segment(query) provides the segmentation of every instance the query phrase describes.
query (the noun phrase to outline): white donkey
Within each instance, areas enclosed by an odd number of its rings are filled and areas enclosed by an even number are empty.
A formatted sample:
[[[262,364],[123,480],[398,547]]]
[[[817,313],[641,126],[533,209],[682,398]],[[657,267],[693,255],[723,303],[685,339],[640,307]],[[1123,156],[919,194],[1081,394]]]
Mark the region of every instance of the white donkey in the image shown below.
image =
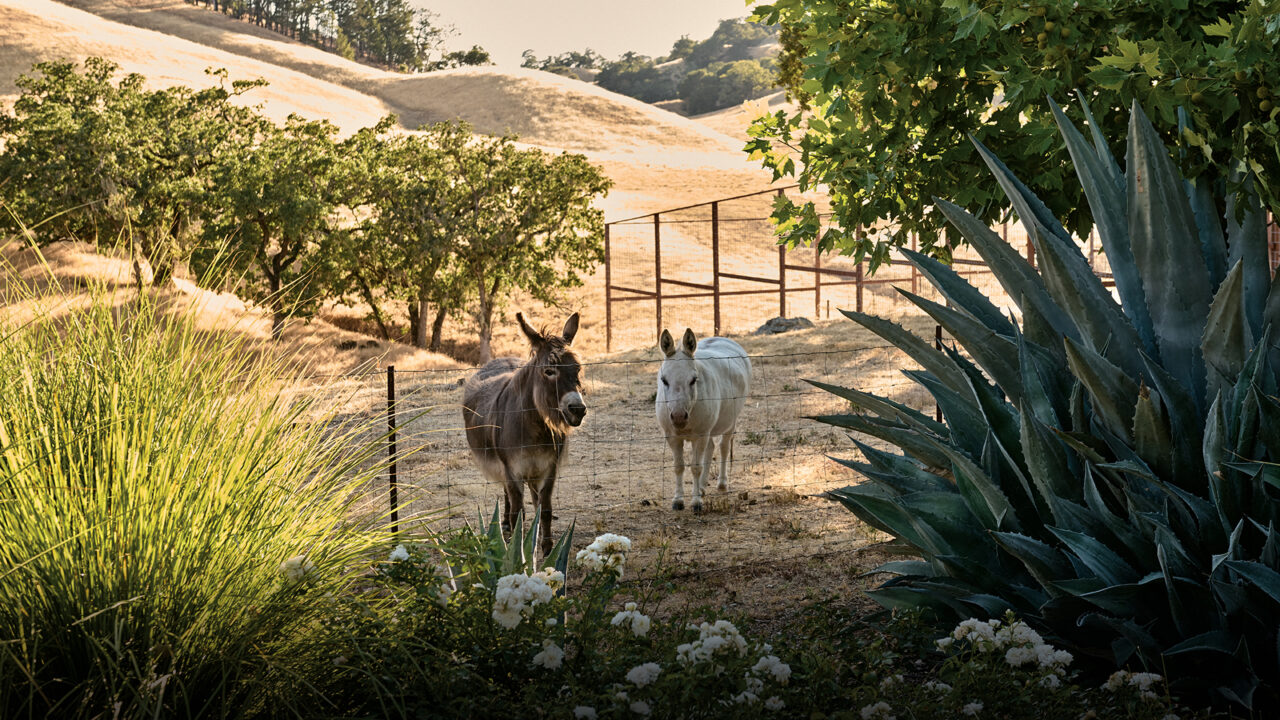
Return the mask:
[[[720,468],[718,490],[725,491],[728,475],[728,460],[731,455],[737,420],[750,389],[751,365],[744,349],[735,341],[721,337],[712,337],[699,342],[692,330],[686,329],[679,347],[665,328],[660,339],[660,346],[666,358],[659,369],[655,407],[657,419],[673,452],[676,482],[672,506],[676,511],[684,509],[684,442],[692,444],[692,472],[694,484],[691,504],[694,512],[701,512],[703,494],[710,467],[715,437],[719,437]]]

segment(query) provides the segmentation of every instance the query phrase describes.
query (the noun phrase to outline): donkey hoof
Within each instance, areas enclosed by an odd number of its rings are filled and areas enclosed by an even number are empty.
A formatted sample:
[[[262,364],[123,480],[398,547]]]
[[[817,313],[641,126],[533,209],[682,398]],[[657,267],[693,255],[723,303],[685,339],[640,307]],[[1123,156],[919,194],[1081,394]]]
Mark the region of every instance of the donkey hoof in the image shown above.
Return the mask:
[[[683,499],[675,499],[672,503],[672,509],[678,511],[683,510],[685,506]]]
[[[722,481],[717,484],[717,490],[720,492],[724,492],[727,490],[727,486],[726,482]]]
[[[692,512],[696,514],[701,514],[703,511],[703,503],[699,500],[695,500],[692,504]]]

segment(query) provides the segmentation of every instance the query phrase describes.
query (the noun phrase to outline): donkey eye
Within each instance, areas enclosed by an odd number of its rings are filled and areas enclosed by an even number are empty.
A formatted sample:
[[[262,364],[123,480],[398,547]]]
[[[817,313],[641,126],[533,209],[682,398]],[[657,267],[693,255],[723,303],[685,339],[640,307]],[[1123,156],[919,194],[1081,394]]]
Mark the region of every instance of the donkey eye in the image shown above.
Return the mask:
[[[544,368],[544,374],[548,377],[555,377],[559,372],[554,368]]]
[[[665,378],[661,378],[661,383],[662,381],[663,386],[669,387],[669,383],[667,379]]]
[[[690,380],[690,385],[692,386],[696,383],[698,378],[696,376]]]

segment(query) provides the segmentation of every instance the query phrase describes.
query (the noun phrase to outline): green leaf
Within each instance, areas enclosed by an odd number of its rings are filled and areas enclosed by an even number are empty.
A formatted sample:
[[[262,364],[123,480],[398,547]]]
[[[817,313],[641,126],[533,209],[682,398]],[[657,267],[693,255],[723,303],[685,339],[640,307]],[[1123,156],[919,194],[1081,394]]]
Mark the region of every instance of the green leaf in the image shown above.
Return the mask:
[[[842,314],[861,325],[904,352],[926,370],[932,373],[954,391],[963,392],[968,384],[964,373],[946,356],[927,342],[911,333],[899,325],[878,317],[847,310],[841,310]]]
[[[1205,400],[1204,367],[1199,348],[1211,299],[1209,280],[1198,232],[1182,184],[1165,147],[1149,121],[1135,101],[1131,115],[1127,163],[1129,228],[1135,262],[1141,275],[1158,342],[1160,363],[1190,391],[1200,407]]]
[[[1057,527],[1050,526],[1046,528],[1062,541],[1080,561],[1098,577],[1110,585],[1117,585],[1136,582],[1139,574],[1113,551],[1097,539],[1085,534]]]
[[[1114,365],[1093,351],[1079,346],[1069,340],[1065,344],[1068,362],[1072,372],[1081,382],[1088,393],[1094,410],[1112,432],[1123,438],[1130,438],[1138,392],[1138,385]]]
[[[1233,387],[1254,345],[1254,337],[1245,316],[1243,293],[1243,260],[1237,260],[1218,289],[1209,310],[1201,346],[1207,372],[1207,392],[1211,395]]]
[[[943,295],[954,306],[961,309],[980,322],[995,334],[1011,337],[1017,332],[1014,326],[988,298],[975,288],[952,268],[924,254],[905,248],[898,249]]]

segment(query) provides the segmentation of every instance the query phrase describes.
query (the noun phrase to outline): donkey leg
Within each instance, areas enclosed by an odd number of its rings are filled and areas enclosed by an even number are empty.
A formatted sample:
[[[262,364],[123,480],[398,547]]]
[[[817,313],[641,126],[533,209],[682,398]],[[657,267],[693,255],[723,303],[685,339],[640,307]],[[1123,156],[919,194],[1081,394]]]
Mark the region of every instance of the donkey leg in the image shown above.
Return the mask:
[[[728,461],[732,456],[733,448],[733,443],[735,431],[731,428],[728,432],[721,436],[719,447],[720,465],[718,483],[717,489],[722,492],[726,491],[727,487],[728,471],[729,466]]]
[[[673,496],[672,509],[677,510],[684,510],[684,474],[685,470],[684,451],[684,440],[674,436],[668,438],[668,443],[673,453],[674,459],[675,481],[675,491]]]
[[[543,482],[536,497],[539,511],[539,534],[541,555],[544,560],[550,555],[552,548],[551,534],[552,514],[552,492],[555,480],[553,476]]]
[[[504,521],[504,534],[509,537],[523,509],[523,488],[519,482],[508,480],[504,485],[506,491]]]
[[[703,496],[707,478],[709,472],[714,444],[710,436],[700,436],[692,442],[692,450],[694,457],[694,464],[692,468],[692,472],[694,479],[694,488],[692,506],[693,512],[701,512],[703,508]]]

